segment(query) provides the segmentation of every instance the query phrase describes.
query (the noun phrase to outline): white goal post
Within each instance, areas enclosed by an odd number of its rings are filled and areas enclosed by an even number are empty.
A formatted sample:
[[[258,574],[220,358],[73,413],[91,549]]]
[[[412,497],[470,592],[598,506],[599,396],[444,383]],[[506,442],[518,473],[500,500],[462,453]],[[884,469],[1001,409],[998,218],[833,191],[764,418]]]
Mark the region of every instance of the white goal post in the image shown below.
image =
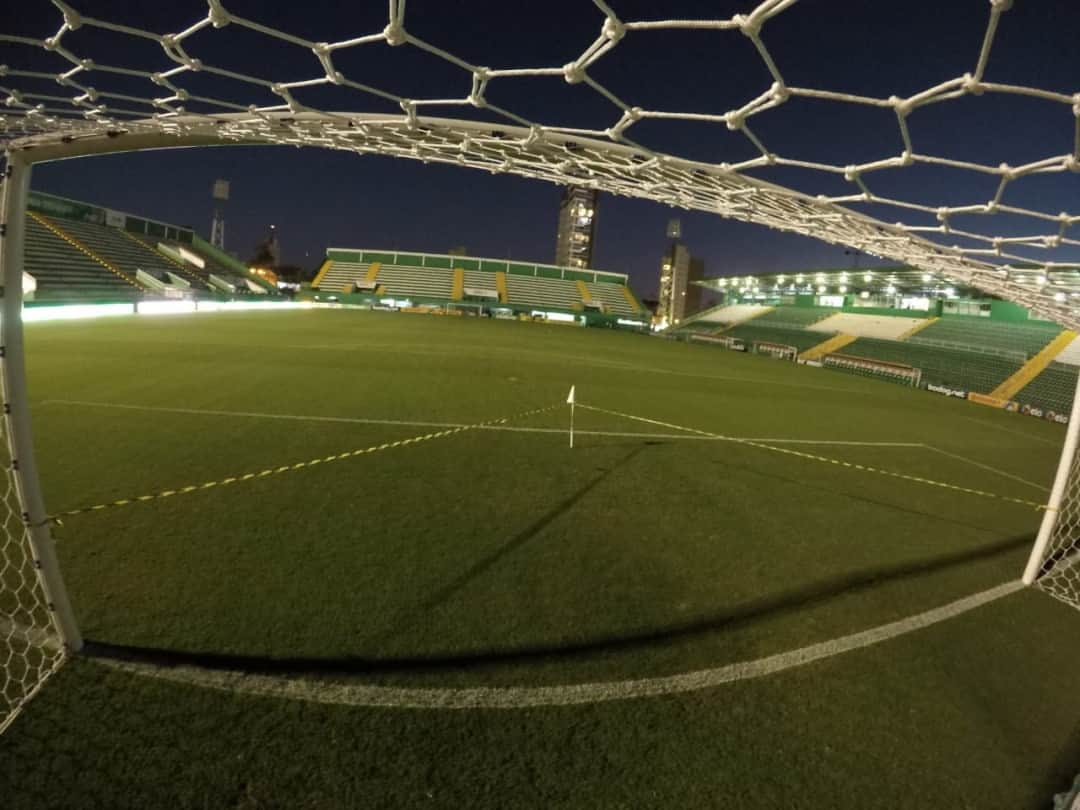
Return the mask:
[[[3,476],[0,480],[0,679],[0,733],[5,729],[50,675],[62,665],[68,653],[80,650],[82,642],[60,573],[37,476],[26,391],[22,328],[22,277],[26,198],[29,187],[30,166],[22,154],[6,152],[0,208],[0,280],[3,284],[3,298],[0,307],[0,390],[3,400],[3,417],[0,428],[5,437],[1,448]]]
[[[1080,608],[1080,456],[1077,452],[1080,438],[1080,377],[1074,397],[1062,453],[1053,485],[1036,540],[1023,575],[1024,584],[1037,586],[1074,607]]]

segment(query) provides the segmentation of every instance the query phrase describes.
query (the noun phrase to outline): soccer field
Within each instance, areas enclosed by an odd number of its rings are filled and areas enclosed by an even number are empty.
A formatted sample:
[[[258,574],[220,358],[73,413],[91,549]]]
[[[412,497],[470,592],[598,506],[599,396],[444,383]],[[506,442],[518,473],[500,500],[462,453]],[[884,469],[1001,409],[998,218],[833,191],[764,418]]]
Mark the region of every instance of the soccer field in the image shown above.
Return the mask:
[[[626,333],[468,319],[314,310],[29,324],[26,336],[34,434],[47,508],[63,522],[55,531],[60,562],[88,648],[49,683],[0,740],[0,805],[7,807],[906,807],[1039,808],[1065,787],[1080,763],[1079,614],[1038,591],[1014,588],[1033,541],[1065,434],[1061,426],[842,373]],[[569,386],[576,386],[575,448],[568,447]]]

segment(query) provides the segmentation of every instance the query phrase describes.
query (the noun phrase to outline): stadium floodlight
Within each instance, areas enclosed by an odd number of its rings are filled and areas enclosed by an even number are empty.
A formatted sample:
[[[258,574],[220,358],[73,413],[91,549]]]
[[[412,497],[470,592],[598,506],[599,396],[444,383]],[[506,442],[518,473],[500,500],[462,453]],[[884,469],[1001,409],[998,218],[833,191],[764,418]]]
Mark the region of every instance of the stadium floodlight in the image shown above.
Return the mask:
[[[57,29],[46,38],[0,34],[11,56],[0,72],[0,140],[6,159],[0,277],[18,278],[22,268],[23,224],[31,164],[89,155],[224,144],[310,146],[454,165],[593,189],[716,214],[807,236],[910,266],[1021,304],[1037,315],[1080,330],[1080,301],[1059,299],[1047,284],[1018,285],[996,272],[1010,261],[1046,274],[1076,262],[1055,262],[1059,250],[1076,250],[1080,241],[1069,234],[1080,214],[1009,205],[1002,199],[1008,187],[1028,177],[1080,171],[1078,151],[1050,154],[1020,166],[959,160],[917,151],[912,114],[925,107],[985,96],[1025,100],[1068,110],[1068,143],[1075,143],[1076,95],[1046,88],[987,81],[992,46],[1011,2],[989,0],[985,32],[968,72],[907,95],[870,96],[789,84],[765,42],[771,21],[796,5],[790,0],[765,0],[744,14],[722,19],[621,19],[608,3],[583,4],[581,14],[596,14],[598,36],[565,65],[492,68],[476,64],[409,31],[405,2],[390,2],[387,24],[371,31],[325,32],[342,38],[319,42],[231,12],[218,0],[176,32],[160,33],[94,17],[56,0]],[[11,582],[0,580],[1,597],[15,593],[16,612],[0,614],[0,640],[16,652],[2,667],[1,729],[80,640],[55,561],[35,472],[23,374],[20,284],[4,284],[1,379],[6,404],[2,428],[9,444],[4,495],[9,517],[0,541],[1,563],[23,572]],[[646,40],[657,32],[704,31],[717,37],[747,36],[772,80],[770,87],[723,113],[677,112],[643,107],[603,86],[593,69],[630,39]],[[776,153],[753,129],[754,118],[782,108],[795,98],[894,113],[901,150],[890,156],[841,166]],[[611,110],[609,126],[550,126],[494,104],[487,95],[491,87],[525,77],[558,80],[583,87]],[[408,98],[343,70],[351,51],[374,47],[407,48],[459,75],[460,97]],[[638,122],[689,119],[725,128],[746,138],[755,156],[737,163],[709,163],[648,148],[632,138]],[[997,179],[996,196],[987,203],[932,206],[874,191],[876,174],[940,166]],[[277,48],[295,49],[297,59],[274,59],[274,65],[296,65],[306,58],[310,69],[298,77],[261,77],[192,56],[204,41],[230,26]],[[1066,507],[1048,512],[1040,542],[1055,572],[1076,557],[1066,539],[1080,529],[1080,505],[1075,519]],[[759,179],[753,171],[775,167],[809,172],[850,186],[845,195],[811,194]],[[1075,412],[1056,490],[1059,503],[1080,502],[1080,474],[1072,468],[1078,422]],[[159,49],[142,64],[115,64],[90,58],[79,49],[97,37],[108,43],[103,53],[121,53],[125,42],[137,42],[131,53]],[[357,102],[353,108],[317,108],[301,100],[316,90],[335,90]],[[982,230],[963,231],[966,247],[952,243],[953,220],[976,213]],[[1035,232],[1018,237],[1002,236],[999,214],[1025,223]],[[886,223],[851,206],[870,204],[897,212],[904,220]],[[394,114],[357,111],[374,99],[396,105]],[[432,107],[451,109],[457,117],[428,116]],[[1049,577],[1045,554],[1039,570]]]

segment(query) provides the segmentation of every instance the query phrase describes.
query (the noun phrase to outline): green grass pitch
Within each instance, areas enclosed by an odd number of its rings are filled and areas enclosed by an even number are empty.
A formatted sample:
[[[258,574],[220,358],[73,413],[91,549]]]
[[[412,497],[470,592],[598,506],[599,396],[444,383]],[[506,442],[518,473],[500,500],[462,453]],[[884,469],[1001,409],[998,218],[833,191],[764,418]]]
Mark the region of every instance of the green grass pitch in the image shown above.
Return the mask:
[[[1080,767],[1079,614],[1036,590],[1025,590],[921,629],[778,672],[648,697],[500,708],[370,706],[327,698],[355,684],[452,694],[482,688],[563,691],[583,683],[621,688],[783,654],[906,619],[1018,578],[1041,516],[1035,509],[579,409],[575,449],[568,448],[566,392],[574,383],[580,403],[1038,502],[1047,498],[1064,432],[1062,427],[836,372],[623,333],[461,319],[320,310],[35,324],[26,329],[35,437],[47,506],[54,512],[229,478],[380,444],[551,405],[559,407],[497,426],[66,519],[56,532],[60,561],[91,654],[69,663],[0,739],[0,807],[316,808],[437,807],[1042,808]],[[225,688],[178,681],[196,663],[200,672],[243,671]],[[119,659],[163,663],[165,679],[116,668]],[[294,700],[248,687],[299,676]]]

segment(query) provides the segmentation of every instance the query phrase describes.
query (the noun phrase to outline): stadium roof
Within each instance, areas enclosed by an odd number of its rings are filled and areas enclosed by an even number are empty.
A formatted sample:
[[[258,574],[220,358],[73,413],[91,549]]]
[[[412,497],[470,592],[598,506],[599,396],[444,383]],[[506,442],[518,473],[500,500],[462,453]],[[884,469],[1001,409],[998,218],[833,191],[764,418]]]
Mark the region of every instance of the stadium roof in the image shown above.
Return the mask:
[[[759,273],[709,278],[694,283],[705,288],[720,291],[736,291],[742,293],[837,294],[869,292],[873,294],[898,294],[953,297],[986,297],[987,293],[965,284],[961,280],[943,273],[933,273],[908,266],[874,266],[809,270],[780,273]],[[1069,299],[1080,300],[1080,270],[1046,271],[1040,267],[999,269],[996,273],[1003,286],[1013,293],[1001,296],[1019,301],[1034,295],[1052,294],[1057,301],[1062,303]]]

